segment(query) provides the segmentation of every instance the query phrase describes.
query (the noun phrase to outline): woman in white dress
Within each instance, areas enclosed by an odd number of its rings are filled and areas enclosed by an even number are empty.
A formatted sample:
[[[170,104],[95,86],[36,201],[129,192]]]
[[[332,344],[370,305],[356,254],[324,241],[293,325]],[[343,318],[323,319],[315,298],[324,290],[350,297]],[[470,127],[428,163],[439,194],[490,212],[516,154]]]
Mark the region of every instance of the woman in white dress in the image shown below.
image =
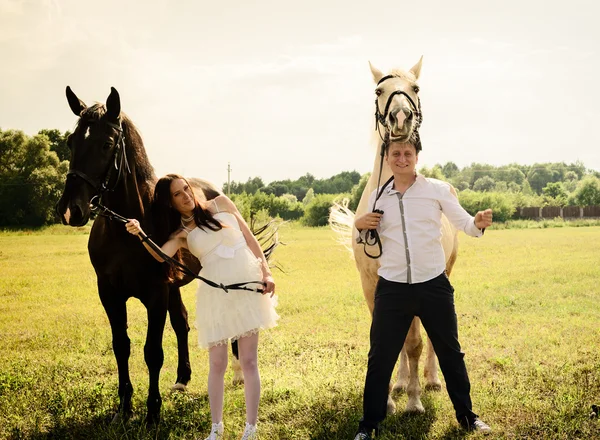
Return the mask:
[[[214,288],[200,281],[197,293],[196,321],[199,345],[209,349],[209,362],[208,391],[212,422],[211,432],[207,440],[222,440],[224,429],[222,419],[223,409],[224,379],[228,358],[228,340],[238,340],[240,362],[244,375],[246,410],[246,424],[242,440],[257,439],[256,427],[260,394],[260,378],[258,367],[257,351],[259,330],[274,327],[279,317],[275,311],[275,285],[268,264],[259,244],[230,198],[222,195],[208,202],[200,202],[185,178],[171,173],[157,181],[153,203],[153,211],[156,221],[156,236],[169,237],[161,248],[167,256],[174,256],[180,248],[186,248],[200,260],[202,267],[202,276],[217,283],[225,285],[241,282],[256,281],[254,286],[264,288],[262,293],[231,289],[228,293],[221,289]],[[131,219],[126,225],[127,231],[141,237],[143,232],[137,220]],[[147,250],[159,261],[164,260],[143,241]]]

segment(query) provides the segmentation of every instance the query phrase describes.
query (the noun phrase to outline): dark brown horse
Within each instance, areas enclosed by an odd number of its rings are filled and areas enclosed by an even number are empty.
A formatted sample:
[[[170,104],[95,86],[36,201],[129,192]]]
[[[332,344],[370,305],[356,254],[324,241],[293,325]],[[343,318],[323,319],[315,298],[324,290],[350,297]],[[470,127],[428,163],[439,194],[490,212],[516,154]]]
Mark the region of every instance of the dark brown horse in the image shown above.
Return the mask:
[[[189,277],[179,282],[170,283],[163,267],[149,255],[137,238],[127,233],[123,224],[99,215],[94,222],[88,242],[89,255],[97,276],[98,292],[111,326],[113,347],[119,374],[119,410],[113,422],[128,418],[132,414],[131,400],[133,392],[129,372],[130,340],[127,333],[127,315],[126,302],[131,297],[138,298],[147,309],[148,324],[144,355],[149,372],[149,386],[147,404],[147,424],[157,423],[160,419],[161,397],[159,389],[159,377],[164,358],[162,341],[167,312],[177,337],[178,349],[178,365],[175,389],[184,389],[191,377],[188,347],[188,315],[178,287],[190,281]],[[90,200],[96,196],[101,197],[102,204],[124,217],[139,219],[144,230],[151,234],[153,229],[150,213],[153,190],[157,179],[147,157],[141,137],[133,124],[121,111],[120,96],[113,87],[105,105],[98,104],[88,107],[67,86],[66,93],[70,108],[79,118],[76,128],[68,140],[71,153],[70,167],[63,194],[56,207],[64,224],[75,226],[85,225],[90,217]],[[197,179],[192,180],[201,187],[195,189],[200,198],[213,199],[220,192],[207,182]],[[185,264],[197,273],[200,268],[198,260],[186,252]]]

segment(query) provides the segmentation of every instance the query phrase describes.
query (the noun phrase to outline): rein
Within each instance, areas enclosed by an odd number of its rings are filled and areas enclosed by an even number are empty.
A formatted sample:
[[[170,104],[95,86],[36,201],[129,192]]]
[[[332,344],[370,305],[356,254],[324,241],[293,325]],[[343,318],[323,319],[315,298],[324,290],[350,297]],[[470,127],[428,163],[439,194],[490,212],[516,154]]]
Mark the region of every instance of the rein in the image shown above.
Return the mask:
[[[197,274],[182,263],[164,253],[160,247],[154,242],[142,231],[139,235],[142,237],[141,243],[147,243],[150,248],[166,261],[177,269],[189,276],[202,281],[210,286],[214,288],[222,289],[226,294],[230,290],[243,290],[261,293],[265,292],[263,288],[251,288],[246,286],[249,284],[258,284],[266,288],[266,283],[259,281],[251,281],[235,283],[226,285],[212,281]],[[104,216],[110,220],[118,221],[124,224],[129,223],[128,219],[101,204],[99,195],[95,195],[90,202],[90,206],[93,211],[98,211],[98,215]]]
[[[389,133],[386,129],[385,136],[382,136],[380,126],[386,127],[386,120],[393,97],[397,95],[402,95],[406,97],[413,108],[416,119],[416,125],[413,131],[415,139],[415,147],[418,153],[421,149],[421,143],[418,129],[422,122],[421,102],[417,95],[418,105],[416,105],[412,98],[405,92],[401,90],[396,90],[389,95],[383,114],[380,112],[377,97],[375,100],[375,129],[378,133],[382,141],[380,152],[380,164],[377,184],[377,188],[379,188],[383,167],[386,146],[389,142]],[[382,255],[382,242],[376,229],[369,229],[364,240],[359,234],[357,241],[358,244],[363,244],[364,253],[370,258],[377,259]],[[378,200],[382,195],[385,188],[394,180],[393,176],[386,181],[377,194],[373,205],[372,212],[383,214],[382,210],[376,209],[376,205]],[[367,246],[374,246],[378,245],[378,255],[370,254],[367,250]],[[377,84],[378,85],[387,80],[396,77],[395,75],[387,75],[380,79]]]

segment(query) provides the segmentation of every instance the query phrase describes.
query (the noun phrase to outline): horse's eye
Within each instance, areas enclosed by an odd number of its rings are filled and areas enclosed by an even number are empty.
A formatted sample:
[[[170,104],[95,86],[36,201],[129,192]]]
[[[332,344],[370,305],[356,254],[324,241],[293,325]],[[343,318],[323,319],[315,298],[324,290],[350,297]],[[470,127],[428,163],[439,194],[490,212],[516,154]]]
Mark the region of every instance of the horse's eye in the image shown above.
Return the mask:
[[[375,92],[376,96],[380,96],[382,94],[382,90],[380,89],[376,89]]]
[[[110,149],[112,145],[110,141],[106,141],[103,146],[104,149]]]
[[[415,93],[419,93],[420,89],[419,86],[415,85],[414,87],[413,85],[413,89]]]

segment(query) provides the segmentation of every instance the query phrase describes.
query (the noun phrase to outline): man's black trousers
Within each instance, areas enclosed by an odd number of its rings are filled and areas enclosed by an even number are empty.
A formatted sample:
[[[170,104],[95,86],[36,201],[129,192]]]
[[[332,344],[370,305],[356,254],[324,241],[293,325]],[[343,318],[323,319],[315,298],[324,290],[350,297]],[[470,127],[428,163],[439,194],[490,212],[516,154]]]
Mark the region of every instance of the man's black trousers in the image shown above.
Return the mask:
[[[444,376],[448,393],[454,407],[458,421],[462,424],[472,423],[477,416],[472,411],[472,404],[470,396],[470,384],[458,337],[457,321],[454,303],[454,290],[444,272],[443,273],[434,279],[421,283],[412,284],[393,282],[380,277],[376,289],[374,301],[374,309],[370,333],[370,347],[363,403],[363,418],[360,423],[360,428],[368,432],[378,428],[379,423],[385,419],[390,378],[414,316],[419,316],[438,357],[441,370]]]

